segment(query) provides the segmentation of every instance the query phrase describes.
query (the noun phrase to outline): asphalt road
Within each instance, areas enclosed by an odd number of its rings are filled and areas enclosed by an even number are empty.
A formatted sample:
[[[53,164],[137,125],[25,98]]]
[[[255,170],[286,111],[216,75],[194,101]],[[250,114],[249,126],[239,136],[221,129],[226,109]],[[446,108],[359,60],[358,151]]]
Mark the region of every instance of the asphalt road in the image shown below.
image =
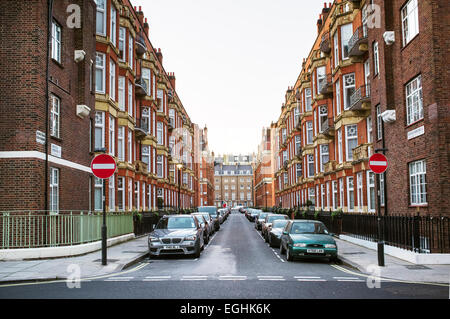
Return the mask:
[[[200,258],[196,259],[190,257],[174,256],[155,259],[148,259],[120,273],[98,278],[83,279],[79,284],[79,288],[69,288],[66,282],[40,283],[0,287],[0,299],[15,298],[36,298],[40,299],[57,298],[109,299],[120,298],[145,299],[149,298],[168,299],[315,299],[340,298],[365,299],[419,298],[449,299],[449,288],[433,285],[380,281],[379,287],[369,288],[368,283],[374,283],[371,279],[356,270],[330,263],[326,260],[307,260],[287,262],[285,256],[279,254],[279,250],[271,248],[264,241],[252,223],[248,222],[244,215],[236,213],[230,215],[203,251]]]

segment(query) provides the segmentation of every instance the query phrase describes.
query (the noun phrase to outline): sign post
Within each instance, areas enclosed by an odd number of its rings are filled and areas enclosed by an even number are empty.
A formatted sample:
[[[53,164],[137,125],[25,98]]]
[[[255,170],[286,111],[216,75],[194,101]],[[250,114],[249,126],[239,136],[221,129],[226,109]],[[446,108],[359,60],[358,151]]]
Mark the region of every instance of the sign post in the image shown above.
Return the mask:
[[[117,168],[115,160],[112,156],[105,154],[100,154],[93,159],[91,163],[91,169],[93,174],[98,178],[103,180],[103,222],[101,231],[102,235],[102,265],[107,265],[107,237],[106,214],[106,185],[105,180],[113,176]]]
[[[379,187],[379,179],[378,175],[383,174],[384,185],[386,180],[385,176],[385,172],[388,166],[387,158],[383,154],[379,153],[374,153],[369,159],[369,166],[372,171],[376,174],[376,182]],[[381,216],[381,211],[380,194],[378,194],[378,220],[377,218],[378,238],[377,248],[378,256],[378,266],[385,266],[384,259],[384,242],[382,233]],[[386,195],[385,197],[384,197],[386,202]],[[383,186],[386,188],[386,185]]]

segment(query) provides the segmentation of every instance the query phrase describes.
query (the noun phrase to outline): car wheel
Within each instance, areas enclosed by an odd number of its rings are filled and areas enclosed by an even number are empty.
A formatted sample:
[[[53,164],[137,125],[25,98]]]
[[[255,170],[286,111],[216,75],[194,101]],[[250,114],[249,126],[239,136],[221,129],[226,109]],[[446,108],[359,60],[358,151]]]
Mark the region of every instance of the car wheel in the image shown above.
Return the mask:
[[[282,256],[285,252],[282,242],[280,245],[280,253]]]
[[[290,253],[290,251],[288,247],[286,250],[286,257],[287,261],[293,261],[293,257]]]
[[[197,246],[194,254],[194,258],[199,258],[200,256],[201,251],[200,247]]]
[[[209,242],[209,235],[205,236],[204,240],[204,244],[206,244],[206,246]]]

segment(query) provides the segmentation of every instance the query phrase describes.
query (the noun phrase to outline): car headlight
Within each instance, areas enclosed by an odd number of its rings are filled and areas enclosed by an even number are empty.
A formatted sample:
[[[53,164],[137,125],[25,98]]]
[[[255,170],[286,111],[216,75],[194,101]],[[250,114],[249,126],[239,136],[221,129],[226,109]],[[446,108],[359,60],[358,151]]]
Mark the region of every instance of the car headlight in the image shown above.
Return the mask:
[[[190,241],[195,241],[196,239],[196,235],[191,235],[193,236],[189,236],[185,237],[185,240]]]
[[[305,247],[308,245],[304,243],[297,243],[292,246],[297,247]]]
[[[158,242],[159,240],[159,238],[155,237],[149,237],[149,242]]]
[[[325,244],[325,248],[336,248],[336,245],[334,244]]]

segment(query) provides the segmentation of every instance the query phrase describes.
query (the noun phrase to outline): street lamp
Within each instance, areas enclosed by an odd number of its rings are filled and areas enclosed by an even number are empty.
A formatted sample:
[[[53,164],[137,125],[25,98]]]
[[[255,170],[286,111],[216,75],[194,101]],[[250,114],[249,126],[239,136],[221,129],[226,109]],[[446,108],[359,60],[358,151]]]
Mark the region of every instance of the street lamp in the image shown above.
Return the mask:
[[[183,164],[182,163],[178,163],[176,166],[178,170],[178,213],[180,213],[181,203],[181,173],[183,166]]]

